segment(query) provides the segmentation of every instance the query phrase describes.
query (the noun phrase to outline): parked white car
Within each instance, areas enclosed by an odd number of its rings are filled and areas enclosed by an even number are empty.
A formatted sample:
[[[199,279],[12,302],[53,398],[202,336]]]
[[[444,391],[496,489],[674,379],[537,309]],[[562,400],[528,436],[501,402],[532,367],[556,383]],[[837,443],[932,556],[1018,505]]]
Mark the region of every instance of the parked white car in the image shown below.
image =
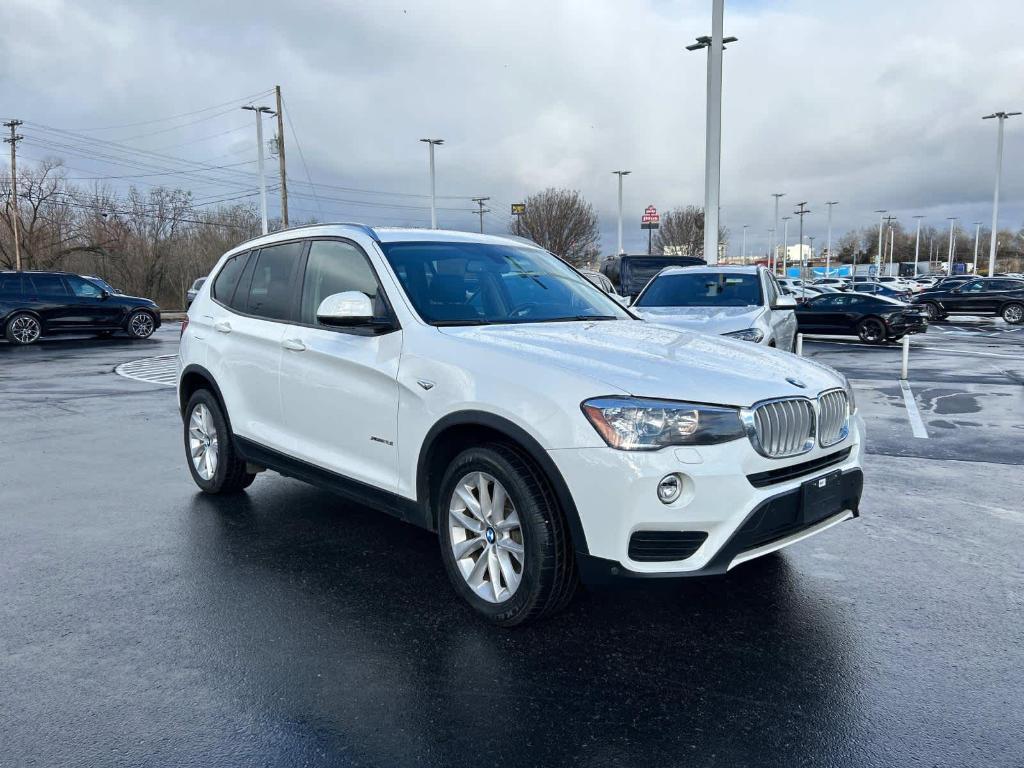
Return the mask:
[[[823,286],[840,290],[847,290],[850,286],[850,281],[844,278],[830,277],[821,278],[815,279],[811,285],[816,286]]]
[[[653,322],[699,332],[723,335],[790,351],[795,349],[797,323],[794,311],[797,304],[793,297],[783,295],[772,273],[763,267],[729,266],[667,267],[650,281],[631,306],[637,314]]]
[[[263,467],[322,486],[439,533],[441,557],[458,595],[498,625],[518,625],[555,612],[571,599],[579,579],[594,583],[610,580],[718,574],[857,516],[862,484],[863,428],[848,381],[829,367],[748,343],[672,329],[637,318],[559,259],[543,250],[508,238],[442,231],[322,225],[285,230],[244,243],[223,256],[200,289],[181,332],[178,389],[187,467],[199,488],[210,495],[242,491]],[[362,566],[388,568],[387,558]]]

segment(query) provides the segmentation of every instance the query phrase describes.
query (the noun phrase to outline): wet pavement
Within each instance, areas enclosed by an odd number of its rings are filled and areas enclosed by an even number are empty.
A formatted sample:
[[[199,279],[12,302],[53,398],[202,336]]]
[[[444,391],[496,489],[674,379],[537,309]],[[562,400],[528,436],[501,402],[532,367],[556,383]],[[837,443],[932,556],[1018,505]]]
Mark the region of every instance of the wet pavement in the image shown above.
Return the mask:
[[[969,358],[959,348],[1013,355],[1012,340],[926,336],[927,345],[959,350],[912,357],[911,385],[930,437],[913,438],[888,350],[864,350],[808,341],[807,353],[846,370],[854,378],[870,429],[863,516],[776,555],[741,566],[723,578],[582,595],[565,613],[539,626],[508,632],[478,621],[454,596],[445,579],[434,536],[297,482],[267,472],[241,497],[214,500],[197,494],[186,469],[173,390],[113,374],[119,363],[173,353],[178,331],[172,324],[150,340],[61,340],[26,349],[0,348],[0,685],[0,765],[177,766],[321,765],[852,766],[1020,766],[1024,761],[1024,557],[1022,553],[1024,473],[1004,460],[1021,455],[1021,358]],[[928,391],[940,386],[956,391],[948,398]]]

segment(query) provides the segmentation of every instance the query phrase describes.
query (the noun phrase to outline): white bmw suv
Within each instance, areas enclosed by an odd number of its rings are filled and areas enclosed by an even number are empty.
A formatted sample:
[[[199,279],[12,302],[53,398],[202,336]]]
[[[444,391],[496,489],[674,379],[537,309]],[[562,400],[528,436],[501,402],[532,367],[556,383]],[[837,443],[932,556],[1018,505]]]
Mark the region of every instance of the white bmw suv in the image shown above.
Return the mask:
[[[181,336],[178,391],[188,469],[203,492],[240,492],[265,468],[323,486],[439,533],[441,556],[456,591],[478,611],[502,626],[521,624],[552,613],[570,601],[578,582],[717,574],[857,516],[862,484],[863,427],[847,380],[828,367],[755,344],[655,325],[634,316],[565,263],[540,248],[515,239],[453,232],[335,224],[287,230],[246,242],[223,256],[193,302]]]

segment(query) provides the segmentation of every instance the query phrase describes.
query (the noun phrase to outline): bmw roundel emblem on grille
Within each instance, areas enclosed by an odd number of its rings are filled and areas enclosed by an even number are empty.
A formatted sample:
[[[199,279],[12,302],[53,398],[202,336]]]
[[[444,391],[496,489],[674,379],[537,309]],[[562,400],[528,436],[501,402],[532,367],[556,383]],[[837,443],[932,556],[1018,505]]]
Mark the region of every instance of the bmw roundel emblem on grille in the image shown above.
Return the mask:
[[[786,380],[789,383],[799,388],[806,388],[806,384],[802,381],[796,378],[792,377],[787,377]]]

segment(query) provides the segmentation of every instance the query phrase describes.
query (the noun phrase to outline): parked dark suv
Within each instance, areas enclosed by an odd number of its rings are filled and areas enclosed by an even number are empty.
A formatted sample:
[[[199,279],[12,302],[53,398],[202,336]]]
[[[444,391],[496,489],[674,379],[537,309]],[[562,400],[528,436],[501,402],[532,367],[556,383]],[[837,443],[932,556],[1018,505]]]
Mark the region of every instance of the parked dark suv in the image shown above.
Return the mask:
[[[1024,280],[1005,277],[977,278],[957,285],[946,282],[917,294],[912,300],[912,304],[923,308],[931,320],[941,319],[951,314],[1001,316],[1007,323],[1018,324],[1024,321]]]
[[[24,345],[34,343],[40,336],[65,333],[95,333],[106,336],[121,329],[136,339],[147,339],[160,325],[160,313],[156,303],[149,299],[115,294],[91,280],[76,274],[63,272],[22,272],[0,271],[0,330],[12,344]]]

